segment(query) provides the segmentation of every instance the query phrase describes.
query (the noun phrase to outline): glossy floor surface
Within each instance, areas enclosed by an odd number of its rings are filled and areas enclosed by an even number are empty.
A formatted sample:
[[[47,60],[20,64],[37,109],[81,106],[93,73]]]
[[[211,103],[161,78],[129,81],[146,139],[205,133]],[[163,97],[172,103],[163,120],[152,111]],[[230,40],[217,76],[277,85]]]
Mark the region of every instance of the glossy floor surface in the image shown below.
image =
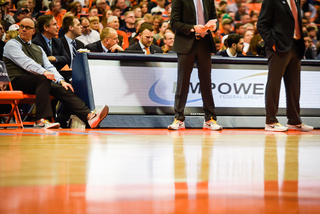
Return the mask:
[[[305,132],[270,133],[263,130],[229,129],[217,132],[198,129],[188,129],[181,131],[168,131],[164,129],[114,129],[80,130],[71,129],[43,130],[28,129],[20,130],[0,130],[0,214],[14,214],[18,213],[37,214],[56,213],[60,214],[111,213],[121,214],[136,213],[156,214],[169,213],[242,213],[247,214],[268,213],[272,214],[295,213],[320,213],[320,130]]]

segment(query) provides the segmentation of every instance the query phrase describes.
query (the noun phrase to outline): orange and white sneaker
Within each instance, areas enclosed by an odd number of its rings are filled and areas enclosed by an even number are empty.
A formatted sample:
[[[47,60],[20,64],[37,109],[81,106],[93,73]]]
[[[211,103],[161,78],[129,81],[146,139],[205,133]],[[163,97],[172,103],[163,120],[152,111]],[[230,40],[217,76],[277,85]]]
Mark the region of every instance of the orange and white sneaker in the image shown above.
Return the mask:
[[[307,124],[300,123],[302,124],[294,125],[287,124],[288,129],[292,129],[302,131],[310,131],[314,129],[314,127],[306,125]]]
[[[90,118],[88,120],[88,124],[89,124],[91,128],[95,128],[98,127],[98,126],[105,117],[107,116],[109,111],[109,107],[107,105],[103,105],[98,111],[95,111],[90,114]]]
[[[265,127],[265,131],[269,131],[282,132],[288,131],[288,128],[283,126],[279,123],[275,123],[271,124],[266,124]]]
[[[185,129],[185,125],[184,121],[179,121],[181,120],[174,119],[174,122],[170,125],[168,127],[169,130],[174,130]]]
[[[33,128],[47,129],[51,129],[58,128],[60,127],[60,123],[51,123],[47,120],[42,118],[42,119],[39,120],[34,123]]]
[[[223,128],[223,127],[217,124],[216,120],[214,120],[211,116],[211,119],[207,121],[204,121],[203,125],[203,129],[210,129],[214,131],[222,130]]]

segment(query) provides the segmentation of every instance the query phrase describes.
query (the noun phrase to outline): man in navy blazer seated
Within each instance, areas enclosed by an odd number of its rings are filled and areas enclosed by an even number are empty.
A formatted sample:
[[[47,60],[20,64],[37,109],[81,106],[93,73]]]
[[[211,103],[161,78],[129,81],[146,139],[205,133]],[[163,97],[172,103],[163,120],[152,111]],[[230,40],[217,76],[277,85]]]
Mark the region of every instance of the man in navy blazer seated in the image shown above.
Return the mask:
[[[49,60],[56,68],[59,71],[67,64],[70,62],[70,58],[65,49],[63,45],[61,40],[55,37],[56,36],[58,35],[58,30],[59,28],[56,21],[52,15],[42,15],[44,16],[40,16],[37,20],[37,25],[39,32],[36,36],[32,41],[34,44],[38,45],[43,49],[47,56]]]
[[[146,54],[162,53],[162,49],[158,46],[152,44],[153,39],[154,35],[154,30],[153,26],[149,23],[146,22],[141,24],[140,28],[138,33],[142,35],[141,36],[139,42],[128,47],[126,50],[133,51],[142,51]]]
[[[117,31],[115,29],[108,27],[107,27],[103,29],[100,34],[100,39],[102,39],[98,41],[87,45],[87,46],[84,47],[92,52],[97,52],[112,53],[116,53],[119,51],[123,51],[122,47],[119,46],[118,43],[119,42],[118,37]]]
[[[228,48],[225,50],[219,52],[215,55],[220,55],[224,57],[232,57],[243,56],[242,52],[243,52],[244,45],[244,41],[242,36],[238,34],[229,34],[227,40],[227,42]]]

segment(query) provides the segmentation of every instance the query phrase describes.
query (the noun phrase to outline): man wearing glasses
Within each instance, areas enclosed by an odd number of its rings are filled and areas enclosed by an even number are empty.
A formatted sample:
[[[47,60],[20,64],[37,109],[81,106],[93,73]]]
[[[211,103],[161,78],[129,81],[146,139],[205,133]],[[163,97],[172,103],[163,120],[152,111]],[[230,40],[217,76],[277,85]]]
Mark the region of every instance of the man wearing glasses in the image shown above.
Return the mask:
[[[50,102],[50,95],[61,101],[66,107],[68,109],[84,122],[89,124],[91,128],[97,127],[102,120],[108,115],[108,107],[104,106],[96,112],[91,112],[84,102],[74,94],[72,85],[66,82],[63,77],[59,74],[55,67],[51,64],[42,48],[30,42],[35,32],[35,24],[30,18],[26,18],[21,21],[18,36],[8,41],[4,48],[4,59],[12,85],[15,90],[20,90],[25,93],[34,94],[36,95],[36,104],[37,108],[36,112],[34,128],[42,128],[46,129],[51,128],[57,128],[61,125],[58,123],[51,123],[46,119],[52,117],[53,115]]]
[[[134,25],[135,23],[135,18],[134,13],[133,11],[130,11],[126,12],[124,16],[125,18],[125,25],[120,28],[119,30],[122,31],[126,32],[129,39],[130,41],[131,36],[135,31],[136,33],[136,29]]]

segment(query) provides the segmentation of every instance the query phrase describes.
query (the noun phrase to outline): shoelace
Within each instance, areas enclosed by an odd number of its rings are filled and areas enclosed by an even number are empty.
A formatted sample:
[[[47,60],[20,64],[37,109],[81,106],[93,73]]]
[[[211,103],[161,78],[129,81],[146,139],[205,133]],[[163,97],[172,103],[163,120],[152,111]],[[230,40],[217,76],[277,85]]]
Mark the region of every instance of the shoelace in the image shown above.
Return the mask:
[[[217,125],[217,123],[211,116],[210,122],[211,122],[215,125]]]

